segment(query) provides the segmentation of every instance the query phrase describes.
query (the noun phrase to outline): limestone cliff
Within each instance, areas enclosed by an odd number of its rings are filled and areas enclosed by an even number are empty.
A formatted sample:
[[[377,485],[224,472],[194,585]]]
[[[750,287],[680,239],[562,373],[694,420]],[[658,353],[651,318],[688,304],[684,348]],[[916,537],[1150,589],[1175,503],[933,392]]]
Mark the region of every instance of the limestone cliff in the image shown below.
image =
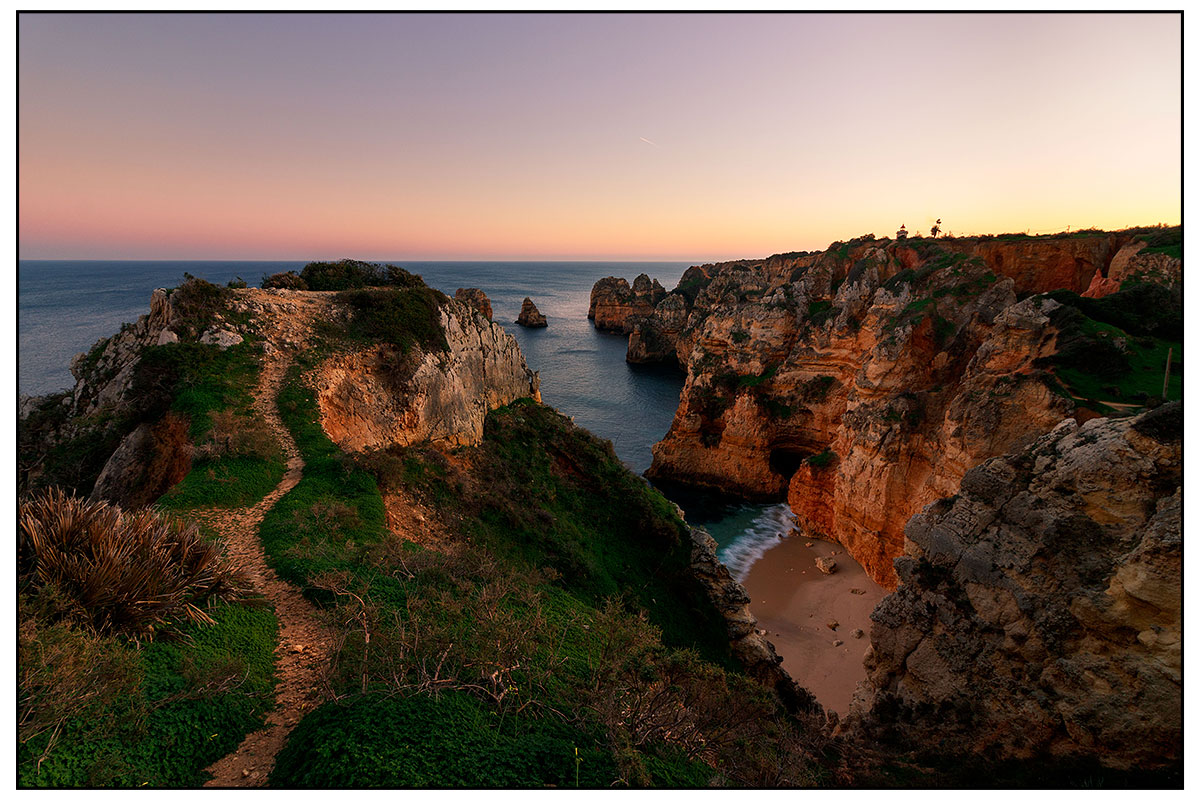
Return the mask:
[[[186,413],[170,411],[173,378],[148,378],[141,366],[151,348],[167,347],[251,348],[259,365],[328,337],[345,340],[314,375],[323,423],[332,440],[349,451],[428,440],[457,444],[478,442],[486,412],[523,396],[540,400],[537,374],[528,369],[514,339],[487,317],[488,299],[478,290],[436,306],[434,322],[447,348],[414,347],[403,353],[393,345],[343,338],[356,312],[339,293],[273,289],[227,289],[191,279],[178,289],[153,292],[150,313],[71,362],[77,383],[70,395],[43,402],[30,401],[23,422],[21,486],[30,488],[40,480],[45,452],[56,447],[65,454],[86,446],[93,477],[81,474],[72,488],[121,505],[138,506],[152,502],[186,475],[198,450],[188,432],[191,422]],[[160,396],[150,409],[146,403],[147,386]]]
[[[475,288],[460,288],[456,290],[454,297],[455,299],[466,303],[482,314],[490,321],[493,317],[493,313],[489,298],[486,295],[481,289]]]
[[[965,472],[982,461],[1025,445],[1068,416],[1093,417],[1097,412],[1078,406],[1052,374],[1062,332],[1051,320],[1058,302],[1040,295],[1021,300],[1027,290],[1086,286],[1091,265],[1068,271],[1065,264],[1110,262],[1128,236],[1107,234],[1010,242],[990,239],[879,241],[870,236],[833,246],[823,253],[795,253],[693,269],[648,317],[635,323],[629,344],[629,360],[677,360],[688,374],[670,433],[656,446],[648,477],[759,499],[787,498],[805,533],[835,539],[884,587],[896,586],[891,561],[903,552],[905,522],[929,502],[953,494]],[[999,274],[988,267],[986,258],[1004,268]]]
[[[947,755],[967,753],[998,759],[1092,759],[1121,771],[1153,769],[1180,762],[1182,755],[1182,526],[1182,403],[1174,403],[1132,419],[1065,420],[1022,453],[993,459],[965,474],[959,494],[931,505],[908,523],[906,554],[896,562],[902,583],[873,612],[867,681],[861,685],[846,727],[868,738]]]
[[[593,320],[597,330],[623,334],[630,333],[636,320],[649,317],[667,292],[656,279],[652,281],[646,274],[639,274],[631,287],[626,279],[613,277],[601,279],[594,285],[590,297],[588,319]]]
[[[482,435],[484,419],[489,411],[526,396],[540,401],[538,374],[528,369],[515,339],[468,304],[450,300],[439,308],[439,324],[445,335],[447,350],[414,350],[403,356],[383,344],[328,358],[314,378],[323,427],[331,439],[343,449],[352,452],[430,440],[452,445],[478,443]]]

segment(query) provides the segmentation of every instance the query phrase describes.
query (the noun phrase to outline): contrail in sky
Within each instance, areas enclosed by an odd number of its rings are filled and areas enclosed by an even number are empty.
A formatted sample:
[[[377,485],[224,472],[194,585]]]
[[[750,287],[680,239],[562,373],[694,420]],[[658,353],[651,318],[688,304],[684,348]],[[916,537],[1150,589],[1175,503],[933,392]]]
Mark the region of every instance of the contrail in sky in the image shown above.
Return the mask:
[[[644,137],[639,137],[641,141],[656,147],[660,147],[656,143]]]

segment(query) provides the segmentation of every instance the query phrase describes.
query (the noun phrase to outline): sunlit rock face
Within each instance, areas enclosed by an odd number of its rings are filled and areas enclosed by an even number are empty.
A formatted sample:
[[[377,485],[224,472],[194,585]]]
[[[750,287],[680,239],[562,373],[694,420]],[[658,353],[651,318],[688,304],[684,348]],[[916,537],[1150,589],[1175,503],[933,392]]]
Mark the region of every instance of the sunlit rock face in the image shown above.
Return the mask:
[[[415,347],[405,356],[387,346],[376,346],[328,359],[320,368],[315,378],[322,425],[332,441],[343,449],[352,452],[429,440],[450,445],[476,444],[482,439],[484,419],[489,411],[524,397],[540,400],[538,374],[529,369],[514,338],[467,303],[452,300],[439,309],[439,320],[448,344],[448,351],[426,351]]]
[[[629,334],[637,320],[649,317],[667,292],[656,280],[652,280],[643,273],[635,278],[632,288],[625,278],[611,277],[602,279],[595,284],[590,295],[588,316],[598,330],[622,334]]]
[[[483,315],[490,321],[493,317],[493,313],[489,298],[486,295],[481,289],[475,288],[458,288],[454,294],[455,299],[463,302],[470,306]]]
[[[873,612],[867,681],[861,685],[846,728],[872,739],[914,743],[999,758],[1088,758],[1121,770],[1153,769],[1180,762],[1182,755],[1181,619],[1182,403],[1173,403],[1134,419],[1065,420],[1023,453],[990,460],[966,473],[957,496],[934,503],[907,523],[905,555],[895,563],[902,583]]]
[[[1066,269],[1078,258],[1107,267],[1122,246],[1117,236],[1007,243],[978,240],[879,242],[870,237],[835,245],[823,253],[800,253],[693,268],[649,317],[635,324],[629,347],[631,361],[677,360],[688,373],[672,429],[656,447],[648,477],[762,499],[787,498],[805,533],[839,541],[881,586],[898,584],[892,561],[904,552],[904,523],[930,502],[954,494],[964,473],[987,459],[1023,447],[1069,416],[1087,417],[1070,399],[1052,391],[1043,359],[1056,353],[1059,333],[1050,320],[1056,301],[1041,297],[1020,298],[1026,291],[1087,286],[1084,267]],[[1005,267],[999,274],[988,267],[984,255]]]

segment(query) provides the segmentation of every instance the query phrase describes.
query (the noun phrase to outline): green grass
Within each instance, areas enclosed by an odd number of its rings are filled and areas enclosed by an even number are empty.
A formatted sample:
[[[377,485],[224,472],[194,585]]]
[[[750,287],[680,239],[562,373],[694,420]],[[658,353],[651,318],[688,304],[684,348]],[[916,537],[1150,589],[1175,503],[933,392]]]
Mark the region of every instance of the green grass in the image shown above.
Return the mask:
[[[260,369],[260,352],[253,342],[245,341],[224,351],[213,345],[183,342],[148,348],[144,351],[135,370],[131,394],[136,406],[133,412],[140,420],[155,419],[170,410],[189,415],[191,421],[189,433],[196,441],[211,429],[210,412],[232,409],[247,414],[253,399],[252,394]]]
[[[1182,344],[1183,320],[1182,298],[1179,293],[1157,285],[1141,284],[1095,300],[1059,290],[1046,295],[1062,304],[1050,312],[1051,323],[1059,329],[1057,353],[1039,361],[1039,366],[1050,367],[1069,393],[1084,398],[1082,404],[1104,413],[1112,413],[1113,409],[1101,403],[1148,404],[1153,398],[1162,398],[1167,352],[1172,351],[1172,365],[1166,400],[1182,399],[1183,348]]]
[[[165,510],[178,510],[204,508],[236,508],[254,505],[277,486],[287,468],[281,459],[269,460],[251,456],[229,456],[195,461],[188,475],[157,501],[156,505]]]
[[[344,704],[326,704],[304,718],[279,756],[271,785],[304,788],[462,787],[604,787],[612,784],[617,770],[599,731],[586,732],[549,719],[497,726],[490,711],[476,699],[456,692],[439,695],[396,698],[365,696]],[[576,784],[576,748],[580,758]]]
[[[37,761],[46,743],[46,733],[18,748],[18,785],[24,787],[195,787],[206,781],[205,768],[235,748],[247,733],[259,727],[273,703],[274,650],[277,640],[277,624],[270,608],[223,604],[211,611],[216,627],[183,626],[176,641],[155,641],[132,653],[143,676],[132,708],[127,704],[119,716],[96,715],[80,716],[67,723],[60,740],[38,768]],[[230,688],[212,688],[228,680],[235,684]]]
[[[1159,339],[1129,336],[1116,327],[1089,319],[1082,324],[1083,331],[1093,337],[1103,335],[1111,339],[1122,338],[1127,342],[1128,373],[1117,376],[1099,375],[1084,368],[1059,367],[1054,372],[1074,394],[1093,401],[1144,404],[1148,398],[1162,397],[1167,354],[1171,349],[1173,366],[1167,389],[1167,400],[1180,400],[1183,395],[1183,377],[1181,367],[1183,359],[1183,344]]]
[[[318,406],[314,394],[301,382],[301,377],[313,364],[302,356],[288,372],[278,398],[279,411],[306,463],[300,483],[268,511],[259,529],[268,562],[285,579],[305,587],[308,578],[325,570],[341,568],[354,563],[356,549],[366,544],[379,541],[386,536],[382,498],[373,477],[361,469],[346,469],[339,456],[341,452],[328,438],[320,426]],[[313,510],[344,505],[354,513],[347,523],[333,527],[325,523]]]
[[[488,415],[483,442],[471,457],[473,474],[487,477],[482,485],[468,483],[453,462],[427,446],[346,457],[327,439],[319,424],[315,399],[300,378],[313,365],[301,362],[288,375],[279,398],[280,411],[307,462],[301,483],[269,511],[260,530],[271,566],[332,612],[350,634],[332,673],[333,689],[346,700],[322,706],[303,720],[276,765],[273,786],[574,786],[574,746],[582,753],[580,786],[600,786],[625,778],[650,785],[701,785],[714,775],[710,769],[655,739],[643,747],[615,747],[592,705],[596,683],[619,682],[599,696],[611,696],[629,681],[643,681],[693,647],[708,661],[682,659],[684,682],[735,687],[739,697],[761,697],[763,690],[736,674],[723,623],[687,572],[691,542],[669,502],[622,466],[610,446],[543,405],[521,400]],[[464,553],[444,555],[398,540],[384,528],[381,494],[368,467],[390,486],[431,507],[469,547]],[[481,690],[494,666],[516,664],[506,675],[512,692],[498,698]],[[635,658],[638,670],[624,678],[597,670],[614,659]],[[446,685],[421,682],[435,663]],[[363,636],[363,612],[373,620],[370,645]],[[613,648],[605,630],[628,644]]]

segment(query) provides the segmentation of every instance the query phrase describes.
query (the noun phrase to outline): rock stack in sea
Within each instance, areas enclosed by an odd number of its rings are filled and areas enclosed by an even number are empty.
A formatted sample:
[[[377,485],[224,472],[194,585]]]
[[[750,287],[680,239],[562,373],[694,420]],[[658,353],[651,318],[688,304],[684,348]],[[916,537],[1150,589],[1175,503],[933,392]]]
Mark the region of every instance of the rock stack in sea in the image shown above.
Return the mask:
[[[530,298],[526,297],[523,302],[521,311],[516,321],[516,323],[525,327],[547,327],[547,319],[544,315],[540,313],[536,306]]]

